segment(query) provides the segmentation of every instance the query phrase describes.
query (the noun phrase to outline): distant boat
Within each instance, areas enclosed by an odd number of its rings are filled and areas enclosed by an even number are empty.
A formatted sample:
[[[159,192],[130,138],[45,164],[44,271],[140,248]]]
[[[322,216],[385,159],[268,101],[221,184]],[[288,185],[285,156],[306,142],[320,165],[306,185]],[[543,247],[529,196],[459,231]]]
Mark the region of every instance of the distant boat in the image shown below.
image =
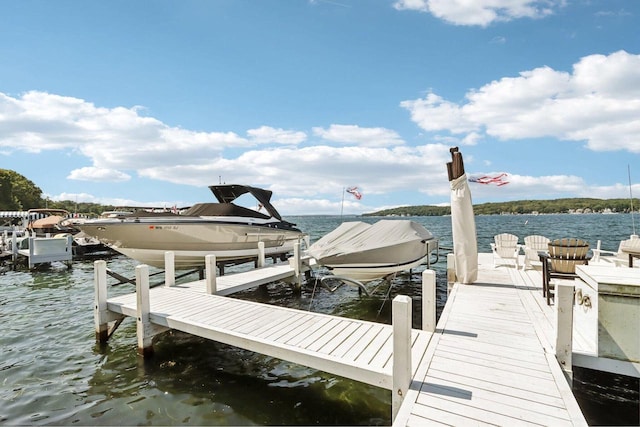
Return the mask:
[[[381,220],[372,225],[359,221],[345,222],[309,247],[306,253],[316,260],[318,264],[327,268],[336,276],[341,276],[364,283],[383,278],[398,272],[408,270],[424,263],[433,251],[437,251],[438,241],[428,230],[421,225],[411,220]]]
[[[47,236],[60,237],[63,235],[68,234],[73,237],[73,255],[77,258],[82,258],[91,255],[110,253],[110,249],[98,240],[87,235],[80,231],[78,225],[85,221],[85,218],[76,217],[68,211],[63,209],[47,208],[40,208],[38,209],[30,209],[27,213],[27,220],[26,231],[41,237]]]
[[[271,203],[272,191],[249,186],[223,184],[209,187],[219,203],[198,203],[180,214],[171,212],[149,212],[142,210],[121,214],[113,213],[104,218],[87,221],[77,226],[86,234],[98,239],[120,253],[146,264],[160,268],[164,267],[165,252],[173,251],[176,269],[200,268],[204,266],[206,254],[216,254],[216,261],[235,262],[245,262],[258,258],[259,242],[264,242],[265,256],[285,258],[295,244],[306,236],[292,223],[285,221]],[[258,209],[250,209],[233,203],[236,199],[246,194],[252,195],[257,203]]]

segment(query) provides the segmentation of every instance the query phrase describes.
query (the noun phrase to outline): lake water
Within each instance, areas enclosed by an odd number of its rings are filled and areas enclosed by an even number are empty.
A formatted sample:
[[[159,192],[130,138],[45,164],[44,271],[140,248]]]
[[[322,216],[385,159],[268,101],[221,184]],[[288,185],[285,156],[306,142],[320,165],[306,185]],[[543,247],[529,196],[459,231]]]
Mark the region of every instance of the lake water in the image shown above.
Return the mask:
[[[93,263],[75,261],[71,270],[58,266],[34,272],[3,270],[0,277],[0,424],[9,425],[384,425],[390,424],[391,392],[294,364],[173,331],[161,335],[154,340],[155,357],[145,361],[137,356],[135,322],[127,318],[105,346],[96,344],[93,321]],[[420,313],[420,269],[396,277],[391,287],[380,286],[372,297],[361,297],[353,286],[343,286],[334,293],[306,286],[299,295],[281,283],[241,293],[237,297],[302,309],[384,322],[390,322],[390,300],[399,293],[413,297],[414,313]],[[588,240],[593,247],[600,238],[603,249],[616,250],[620,241],[633,233],[632,217],[626,214],[594,215],[524,215],[480,216],[476,218],[479,252],[489,252],[493,235],[504,232],[519,235],[521,244],[526,235],[541,234],[551,238],[578,237]],[[590,424],[639,425],[638,381],[632,378],[600,374],[577,369],[574,383],[575,393]],[[348,219],[375,222],[378,218],[307,216],[286,218],[310,234],[313,242]],[[442,247],[452,247],[450,217],[417,217],[412,219],[423,224],[440,239]],[[437,274],[438,315],[446,300],[446,258],[433,266]],[[132,278],[136,262],[118,255],[108,260],[108,268]],[[110,286],[110,295],[132,292],[133,285]],[[420,327],[417,318],[413,327]],[[194,275],[182,281],[196,279]]]

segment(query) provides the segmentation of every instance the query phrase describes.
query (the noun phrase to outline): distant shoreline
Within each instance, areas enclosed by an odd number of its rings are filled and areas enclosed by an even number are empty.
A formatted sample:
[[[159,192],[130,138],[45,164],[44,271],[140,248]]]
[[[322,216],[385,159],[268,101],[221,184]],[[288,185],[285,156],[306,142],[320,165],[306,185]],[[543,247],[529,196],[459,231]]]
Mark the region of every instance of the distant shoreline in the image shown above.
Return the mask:
[[[604,199],[582,198],[568,198],[566,199],[542,200],[528,200],[478,204],[473,206],[475,215],[495,215],[518,214],[540,215],[547,214],[606,214],[629,213],[632,207],[636,214],[640,205],[640,199]],[[450,206],[442,206],[423,205],[419,206],[405,206],[362,214],[362,216],[444,216],[451,214]]]

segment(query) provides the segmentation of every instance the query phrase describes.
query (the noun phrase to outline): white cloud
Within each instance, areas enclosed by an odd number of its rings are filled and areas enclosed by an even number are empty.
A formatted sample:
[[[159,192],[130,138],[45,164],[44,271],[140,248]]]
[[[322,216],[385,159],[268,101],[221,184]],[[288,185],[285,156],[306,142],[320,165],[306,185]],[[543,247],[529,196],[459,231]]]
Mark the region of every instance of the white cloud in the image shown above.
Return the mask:
[[[287,145],[296,145],[306,140],[307,136],[304,132],[289,130],[279,129],[267,126],[261,126],[260,128],[247,130],[247,133],[251,141],[258,144],[275,143]]]
[[[405,143],[396,132],[388,129],[378,127],[374,128],[365,128],[355,125],[343,125],[333,124],[327,129],[316,127],[312,129],[314,134],[326,140],[346,144],[356,144],[360,146],[377,147],[400,145]]]
[[[0,147],[13,151],[18,150],[36,153],[49,150],[69,149],[78,151],[91,158],[96,168],[125,170],[151,166],[161,163],[174,163],[179,160],[188,163],[198,163],[213,156],[218,156],[225,148],[246,147],[254,144],[232,132],[198,132],[168,126],[156,119],[139,115],[141,108],[137,106],[132,108],[117,107],[110,109],[97,107],[83,100],[35,91],[30,91],[16,98],[0,93]]]
[[[640,85],[640,56],[621,51],[608,55],[592,55],[582,58],[573,68],[572,73],[554,70],[548,66],[521,72],[518,77],[506,77],[488,84],[467,94],[465,103],[449,102],[431,92],[423,99],[402,101],[401,106],[410,111],[412,120],[425,130],[434,132],[445,131],[462,136],[463,141],[476,142],[484,134],[503,140],[548,137],[574,141],[586,141],[588,148],[595,151],[624,150],[640,153]]]
[[[73,170],[67,178],[74,180],[101,182],[124,182],[130,180],[131,176],[125,173],[115,170],[91,167],[84,167],[82,168]]]
[[[402,101],[399,105],[410,111],[412,120],[417,123],[420,127],[428,131],[434,131],[447,130],[455,134],[472,132],[478,129],[478,125],[468,118],[457,104],[446,101],[441,97],[430,92],[424,99]]]
[[[140,176],[197,186],[211,185],[220,175],[226,183],[250,183],[267,186],[279,196],[311,197],[321,194],[340,194],[344,186],[359,185],[366,193],[377,194],[411,188],[430,194],[445,194],[448,190],[445,165],[450,156],[448,145],[430,144],[422,147],[398,147],[392,148],[351,146],[347,147],[318,146],[297,148],[281,148],[247,151],[234,158],[218,158],[206,164],[175,166],[168,164],[140,171]]]
[[[109,205],[119,207],[140,207],[144,206],[149,207],[163,207],[170,208],[176,204],[176,202],[158,201],[147,201],[143,202],[129,199],[119,198],[102,197],[98,198],[93,195],[85,193],[68,193],[64,192],[56,195],[44,194],[43,196],[49,200],[58,201],[73,201],[77,203],[93,203],[105,205]],[[182,207],[186,205],[185,203],[177,203],[177,206]]]
[[[485,27],[495,22],[506,21],[522,18],[539,18],[553,14],[555,10],[565,4],[565,0],[435,0],[397,0],[393,6],[398,10],[409,10],[429,13],[438,18],[456,25],[480,26]]]

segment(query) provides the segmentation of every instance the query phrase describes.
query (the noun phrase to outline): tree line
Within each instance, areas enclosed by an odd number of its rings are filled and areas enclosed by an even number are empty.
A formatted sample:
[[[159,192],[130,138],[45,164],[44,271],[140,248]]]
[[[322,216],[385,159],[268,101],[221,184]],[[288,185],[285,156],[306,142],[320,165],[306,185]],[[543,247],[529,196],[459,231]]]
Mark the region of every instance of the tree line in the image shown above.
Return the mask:
[[[537,214],[570,213],[574,212],[595,213],[609,212],[620,213],[627,213],[631,211],[631,204],[636,212],[640,206],[640,199],[606,199],[584,198],[563,198],[565,199],[541,200],[526,200],[492,203],[486,203],[474,205],[474,214],[479,215],[510,214]],[[422,205],[418,206],[407,206],[387,209],[365,214],[363,216],[436,216],[451,215],[451,210],[449,206],[441,206]]]

